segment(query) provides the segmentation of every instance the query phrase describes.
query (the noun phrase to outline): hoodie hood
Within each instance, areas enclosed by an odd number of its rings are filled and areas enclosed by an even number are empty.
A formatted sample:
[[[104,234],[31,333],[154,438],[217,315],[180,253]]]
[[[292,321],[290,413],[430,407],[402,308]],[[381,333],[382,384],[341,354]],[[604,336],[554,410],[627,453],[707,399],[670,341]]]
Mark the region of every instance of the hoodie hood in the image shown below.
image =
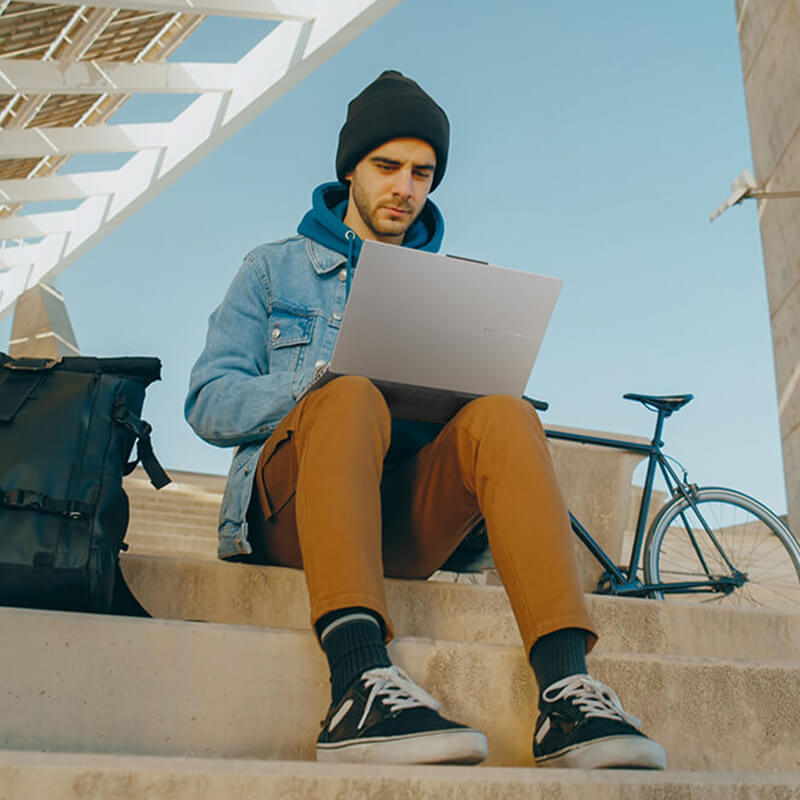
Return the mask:
[[[362,241],[343,221],[347,207],[349,190],[346,184],[339,182],[330,182],[322,184],[315,189],[312,196],[312,208],[305,214],[298,227],[298,233],[306,236],[334,251],[347,256],[350,262],[349,266],[353,268],[359,256]],[[421,213],[408,230],[403,246],[438,253],[444,234],[444,220],[436,205],[428,198]]]

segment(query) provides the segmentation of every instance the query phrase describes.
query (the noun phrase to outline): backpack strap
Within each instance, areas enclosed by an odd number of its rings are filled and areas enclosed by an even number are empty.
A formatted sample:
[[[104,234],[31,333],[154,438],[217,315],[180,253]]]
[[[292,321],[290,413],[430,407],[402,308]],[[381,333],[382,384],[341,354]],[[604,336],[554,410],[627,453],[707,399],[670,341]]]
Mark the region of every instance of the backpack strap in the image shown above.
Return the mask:
[[[136,459],[126,465],[123,471],[125,475],[129,475],[140,461],[156,490],[170,484],[171,480],[155,456],[150,437],[152,427],[124,405],[115,408],[113,420],[133,433],[137,441],[137,450]]]
[[[23,357],[19,358],[11,358],[4,353],[0,352],[0,398],[0,422],[11,422],[18,411],[39,385],[47,373],[57,365],[60,361],[52,359],[43,359]]]
[[[36,358],[23,356],[15,358],[10,357],[4,353],[0,353],[0,366],[14,370],[22,370],[29,371],[50,370],[62,363],[63,359],[58,359]]]
[[[35,371],[27,372],[18,372],[3,368],[0,372],[0,422],[10,423],[16,414],[25,402],[33,393],[43,379],[44,373]]]
[[[92,509],[90,505],[82,501],[57,499],[34,490],[12,489],[4,491],[0,487],[0,506],[20,510],[34,510],[44,513],[62,516],[72,519],[82,519],[91,515]]]

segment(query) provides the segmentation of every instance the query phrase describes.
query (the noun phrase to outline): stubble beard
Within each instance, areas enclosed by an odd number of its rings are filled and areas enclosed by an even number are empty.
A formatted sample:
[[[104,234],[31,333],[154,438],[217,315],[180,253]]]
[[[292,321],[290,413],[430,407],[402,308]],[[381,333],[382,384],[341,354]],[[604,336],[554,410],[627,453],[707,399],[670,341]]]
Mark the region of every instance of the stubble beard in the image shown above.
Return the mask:
[[[361,188],[356,181],[353,181],[353,200],[360,217],[369,230],[377,236],[400,236],[404,235],[419,215],[419,211],[409,217],[404,227],[396,224],[384,227],[377,220],[378,207],[385,203],[386,199],[376,203],[373,211],[370,207],[370,200],[366,193]],[[410,208],[407,203],[391,200],[393,206],[406,210]]]

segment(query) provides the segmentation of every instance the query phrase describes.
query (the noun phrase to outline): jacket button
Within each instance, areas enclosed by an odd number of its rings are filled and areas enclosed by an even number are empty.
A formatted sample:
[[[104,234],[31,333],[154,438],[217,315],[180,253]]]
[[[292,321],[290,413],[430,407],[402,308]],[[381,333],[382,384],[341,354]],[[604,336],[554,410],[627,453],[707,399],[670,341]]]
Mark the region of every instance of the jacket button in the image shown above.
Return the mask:
[[[344,283],[347,279],[347,271],[346,269],[342,269],[338,274],[339,280]]]
[[[274,339],[278,339],[281,335],[279,327],[276,325],[273,329],[271,333],[272,338]]]
[[[333,319],[339,321],[342,319],[342,314],[338,311],[333,313]]]

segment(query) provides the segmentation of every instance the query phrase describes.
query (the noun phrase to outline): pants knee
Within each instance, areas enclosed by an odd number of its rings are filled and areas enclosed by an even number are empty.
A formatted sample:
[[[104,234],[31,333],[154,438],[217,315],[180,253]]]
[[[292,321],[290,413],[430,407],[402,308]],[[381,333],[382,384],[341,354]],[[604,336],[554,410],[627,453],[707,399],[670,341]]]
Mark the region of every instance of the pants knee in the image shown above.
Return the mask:
[[[353,375],[338,377],[319,390],[319,400],[331,411],[344,423],[349,420],[362,423],[372,418],[384,433],[388,442],[391,432],[391,416],[386,402],[380,390],[367,378]]]
[[[470,429],[476,436],[491,430],[514,430],[518,425],[530,426],[532,422],[537,430],[541,431],[541,424],[535,411],[531,404],[521,398],[510,395],[488,395],[476,399],[467,404],[458,414],[458,422]]]

